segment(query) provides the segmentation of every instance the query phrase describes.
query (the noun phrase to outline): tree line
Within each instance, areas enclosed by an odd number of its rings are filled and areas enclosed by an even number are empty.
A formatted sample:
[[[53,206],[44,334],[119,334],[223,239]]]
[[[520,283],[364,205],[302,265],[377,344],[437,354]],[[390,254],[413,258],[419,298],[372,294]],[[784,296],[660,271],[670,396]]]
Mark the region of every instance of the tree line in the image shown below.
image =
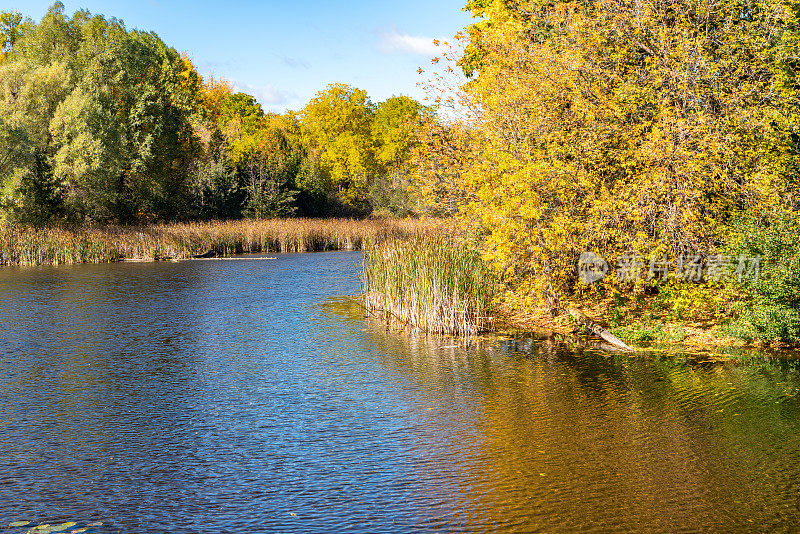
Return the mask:
[[[1,222],[39,225],[60,224],[137,224],[173,220],[259,218],[282,216],[362,216],[375,212],[405,216],[413,210],[408,190],[412,151],[418,142],[414,133],[421,123],[434,120],[431,110],[408,96],[395,96],[375,105],[364,90],[336,83],[319,92],[300,112],[265,113],[253,96],[236,91],[227,81],[199,75],[191,60],[163,42],[156,34],[127,29],[122,21],[80,11],[68,18],[61,3],[55,3],[38,24],[16,12],[0,12],[0,216]]]

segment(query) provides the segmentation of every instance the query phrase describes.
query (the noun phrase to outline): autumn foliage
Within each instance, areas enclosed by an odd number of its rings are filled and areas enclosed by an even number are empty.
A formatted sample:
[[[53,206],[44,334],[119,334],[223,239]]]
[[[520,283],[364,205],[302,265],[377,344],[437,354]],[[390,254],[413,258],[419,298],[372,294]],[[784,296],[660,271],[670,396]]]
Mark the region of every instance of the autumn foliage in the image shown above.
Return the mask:
[[[479,19],[467,30],[465,52],[455,59],[467,77],[458,97],[475,120],[455,120],[428,131],[426,149],[421,152],[418,179],[432,209],[449,210],[457,203],[459,214],[482,236],[487,257],[500,270],[519,305],[544,303],[556,310],[588,290],[578,283],[577,262],[582,251],[592,251],[612,261],[624,254],[656,255],[711,254],[725,244],[732,222],[751,212],[796,212],[800,131],[798,110],[799,4],[792,0],[743,1],[717,0],[651,0],[529,1],[474,0],[466,7]]]
[[[292,215],[362,217],[375,212],[396,216],[408,215],[412,209],[408,189],[411,149],[416,144],[413,125],[430,119],[430,112],[409,96],[395,96],[374,104],[365,91],[345,84],[332,84],[317,93],[301,112],[266,112],[254,96],[236,90],[235,85],[219,77],[200,75],[189,56],[179,53],[153,33],[127,29],[122,21],[81,10],[69,17],[57,1],[38,23],[15,12],[0,11],[0,223],[15,225],[65,225],[134,224],[189,220],[287,217]]]

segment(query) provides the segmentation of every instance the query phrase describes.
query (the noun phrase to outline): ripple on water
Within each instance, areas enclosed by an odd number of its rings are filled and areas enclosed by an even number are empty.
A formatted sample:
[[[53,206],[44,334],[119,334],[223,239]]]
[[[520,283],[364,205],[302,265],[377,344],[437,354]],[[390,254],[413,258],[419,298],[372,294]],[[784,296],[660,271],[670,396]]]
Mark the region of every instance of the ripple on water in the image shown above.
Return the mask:
[[[341,296],[357,293],[360,256],[354,252],[279,256],[268,262],[195,262],[0,269],[0,517],[6,525],[21,518],[34,523],[16,528],[21,533],[40,524],[61,525],[74,521],[78,530],[97,520],[96,532],[249,532],[290,531],[375,532],[684,531],[789,530],[800,518],[799,378],[796,364],[788,360],[741,360],[704,365],[654,354],[633,359],[531,338],[469,341],[394,333],[362,316],[361,308]]]

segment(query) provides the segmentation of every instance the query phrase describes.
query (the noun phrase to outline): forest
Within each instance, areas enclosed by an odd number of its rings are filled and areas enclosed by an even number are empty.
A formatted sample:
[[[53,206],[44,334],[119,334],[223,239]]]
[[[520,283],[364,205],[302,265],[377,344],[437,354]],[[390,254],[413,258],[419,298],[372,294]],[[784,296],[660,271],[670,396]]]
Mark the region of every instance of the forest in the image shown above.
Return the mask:
[[[409,96],[395,96],[375,105],[363,90],[343,84],[330,84],[298,112],[266,113],[253,96],[236,91],[226,80],[199,75],[190,58],[168,46],[153,33],[126,29],[122,21],[80,11],[67,18],[62,4],[56,2],[38,24],[12,11],[0,15],[0,39],[4,44],[0,61],[0,221],[31,225],[143,224],[174,221],[302,216],[364,216],[374,212],[404,216],[411,210],[406,192],[415,124],[432,119],[431,111]]]

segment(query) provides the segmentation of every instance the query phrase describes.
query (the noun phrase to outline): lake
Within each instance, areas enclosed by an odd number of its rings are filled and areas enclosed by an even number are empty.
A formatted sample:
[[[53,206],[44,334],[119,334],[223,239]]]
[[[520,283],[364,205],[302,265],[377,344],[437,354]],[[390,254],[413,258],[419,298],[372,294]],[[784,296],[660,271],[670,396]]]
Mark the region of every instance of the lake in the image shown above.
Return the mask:
[[[467,342],[395,332],[367,317],[349,296],[359,292],[360,252],[335,252],[217,260],[0,269],[0,528],[17,519],[49,524],[103,522],[90,532],[456,532],[795,531],[800,528],[800,372],[797,361],[750,353],[721,364],[655,352],[631,356],[580,348],[550,340],[486,338]]]

